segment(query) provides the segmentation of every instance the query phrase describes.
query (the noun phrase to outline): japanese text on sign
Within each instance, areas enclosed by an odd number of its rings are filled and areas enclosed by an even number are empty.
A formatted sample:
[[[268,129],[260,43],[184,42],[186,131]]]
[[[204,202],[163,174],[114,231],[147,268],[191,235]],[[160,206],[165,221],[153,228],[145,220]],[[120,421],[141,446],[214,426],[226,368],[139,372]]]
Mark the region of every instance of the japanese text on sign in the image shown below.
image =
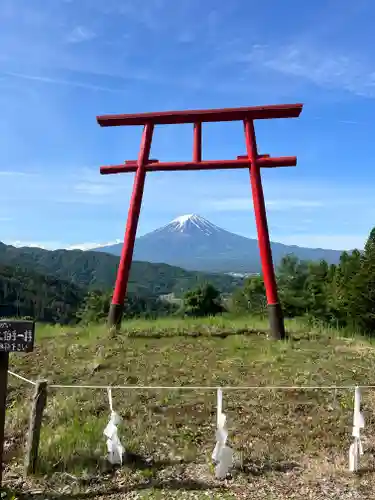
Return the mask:
[[[0,352],[29,352],[33,350],[34,340],[35,325],[33,321],[9,320],[0,320]]]

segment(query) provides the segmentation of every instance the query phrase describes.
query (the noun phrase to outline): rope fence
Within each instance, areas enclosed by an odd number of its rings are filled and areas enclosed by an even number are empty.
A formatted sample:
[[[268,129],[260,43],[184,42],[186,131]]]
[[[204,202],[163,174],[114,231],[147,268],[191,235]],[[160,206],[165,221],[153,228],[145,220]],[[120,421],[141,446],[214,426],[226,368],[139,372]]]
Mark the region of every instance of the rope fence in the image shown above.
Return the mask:
[[[107,437],[108,459],[111,464],[122,464],[122,458],[125,450],[118,436],[117,426],[122,418],[113,410],[112,397],[112,390],[189,391],[217,391],[217,420],[216,443],[212,458],[216,465],[215,470],[216,477],[223,479],[233,465],[233,450],[227,444],[228,431],[226,427],[226,416],[223,411],[223,393],[229,391],[332,391],[336,393],[340,390],[354,391],[354,407],[352,437],[354,438],[349,450],[349,470],[354,473],[359,467],[359,458],[363,453],[360,431],[364,428],[364,418],[360,409],[361,405],[361,389],[375,389],[375,384],[361,385],[296,385],[284,386],[280,385],[248,386],[174,386],[118,385],[114,386],[108,385],[96,385],[50,384],[45,380],[34,381],[8,370],[8,374],[35,387],[35,392],[31,412],[27,448],[25,462],[25,474],[35,473],[36,467],[43,414],[47,397],[47,384],[49,389],[75,389],[104,390],[108,393],[110,412],[110,420],[103,433]]]
[[[80,389],[103,390],[108,390],[109,387],[113,390],[177,390],[200,391],[216,391],[220,389],[224,391],[236,391],[259,390],[268,390],[272,391],[283,390],[334,390],[353,390],[357,387],[361,389],[375,389],[375,384],[365,385],[313,385],[309,386],[305,385],[278,386],[276,385],[254,386],[223,386],[219,385],[213,386],[165,386],[115,385],[99,385],[49,384],[48,387],[55,389]],[[8,370],[9,374],[25,382],[35,386],[37,383],[18,374]]]
[[[35,386],[36,384],[37,383],[33,381],[15,373],[9,370],[8,369],[8,374],[9,374],[25,382]]]
[[[215,391],[220,388],[224,391],[236,391],[259,390],[268,390],[272,391],[283,390],[353,390],[357,387],[371,389],[375,389],[375,385],[355,386],[357,385],[343,386],[133,386],[91,385],[66,385],[52,384],[48,387],[58,389],[82,389],[107,390],[108,388],[120,390],[177,390],[200,391]]]

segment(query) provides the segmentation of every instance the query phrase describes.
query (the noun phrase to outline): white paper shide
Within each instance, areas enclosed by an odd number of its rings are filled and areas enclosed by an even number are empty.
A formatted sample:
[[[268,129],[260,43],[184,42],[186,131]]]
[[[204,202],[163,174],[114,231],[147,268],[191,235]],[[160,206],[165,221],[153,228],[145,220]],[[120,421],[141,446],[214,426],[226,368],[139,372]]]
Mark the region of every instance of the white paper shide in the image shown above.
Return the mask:
[[[359,468],[360,455],[363,455],[363,448],[361,440],[360,432],[364,427],[365,424],[363,415],[360,410],[361,399],[360,388],[356,386],[355,390],[354,401],[353,427],[352,434],[354,440],[349,449],[349,470],[352,472],[356,472]]]
[[[218,479],[224,479],[233,465],[233,451],[226,443],[228,436],[228,432],[225,425],[226,423],[226,417],[222,410],[222,390],[218,388],[217,395],[217,420],[216,443],[212,456],[212,458],[215,464],[215,477]]]
[[[121,443],[118,435],[118,431],[117,427],[121,421],[121,417],[113,410],[112,398],[111,389],[108,389],[108,394],[110,410],[110,418],[108,423],[103,432],[104,435],[107,439],[107,446],[108,454],[107,458],[109,462],[113,465],[122,465],[122,461],[123,455],[125,450]]]

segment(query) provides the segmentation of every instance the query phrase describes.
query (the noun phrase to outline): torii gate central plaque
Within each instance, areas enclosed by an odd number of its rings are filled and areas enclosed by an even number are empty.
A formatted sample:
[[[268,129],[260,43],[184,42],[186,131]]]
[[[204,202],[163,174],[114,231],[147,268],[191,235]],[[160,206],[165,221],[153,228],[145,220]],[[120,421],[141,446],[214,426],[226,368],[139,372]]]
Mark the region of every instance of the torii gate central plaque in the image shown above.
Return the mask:
[[[295,166],[297,162],[296,157],[272,157],[258,154],[253,120],[298,117],[302,110],[303,104],[290,104],[250,107],[162,112],[134,114],[97,116],[97,121],[102,127],[118,126],[143,125],[143,131],[138,160],[127,160],[124,164],[111,166],[101,166],[100,174],[135,172],[135,177],[128,215],[125,235],[108,321],[110,326],[119,326],[121,322],[129,275],[143,195],[146,173],[152,171],[186,171],[245,168],[249,169],[263,277],[266,291],[271,333],[275,339],[283,339],[285,335],[283,316],[278,296],[270,243],[260,169],[267,168]],[[202,160],[202,122],[243,121],[247,155],[242,155],[233,160]],[[193,123],[193,160],[188,162],[161,162],[149,158],[154,127],[160,124],[184,124]]]

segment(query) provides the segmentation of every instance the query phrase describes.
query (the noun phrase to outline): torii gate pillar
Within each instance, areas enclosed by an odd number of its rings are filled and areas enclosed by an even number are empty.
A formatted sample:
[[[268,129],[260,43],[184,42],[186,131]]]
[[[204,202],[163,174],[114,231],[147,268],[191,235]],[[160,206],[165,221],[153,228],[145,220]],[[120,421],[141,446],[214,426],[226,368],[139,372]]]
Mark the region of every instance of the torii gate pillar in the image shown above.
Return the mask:
[[[282,310],[279,302],[273,263],[260,170],[260,168],[270,168],[296,165],[296,157],[272,157],[258,154],[253,120],[260,119],[287,118],[299,117],[303,104],[293,104],[289,105],[280,105],[208,110],[197,110],[121,115],[106,115],[96,117],[100,126],[144,125],[138,161],[130,160],[120,165],[100,167],[101,174],[107,174],[127,172],[136,172],[129,209],[124,241],[108,321],[110,327],[120,327],[133,253],[137,228],[142,202],[146,173],[150,171],[181,171],[244,168],[249,169],[263,277],[266,291],[271,335],[275,339],[285,339],[285,331]],[[247,156],[239,156],[234,160],[218,160],[212,161],[202,160],[202,123],[241,120],[244,124],[245,139]],[[149,158],[154,128],[156,124],[180,124],[183,123],[194,123],[193,140],[193,160],[189,162],[160,162]]]

